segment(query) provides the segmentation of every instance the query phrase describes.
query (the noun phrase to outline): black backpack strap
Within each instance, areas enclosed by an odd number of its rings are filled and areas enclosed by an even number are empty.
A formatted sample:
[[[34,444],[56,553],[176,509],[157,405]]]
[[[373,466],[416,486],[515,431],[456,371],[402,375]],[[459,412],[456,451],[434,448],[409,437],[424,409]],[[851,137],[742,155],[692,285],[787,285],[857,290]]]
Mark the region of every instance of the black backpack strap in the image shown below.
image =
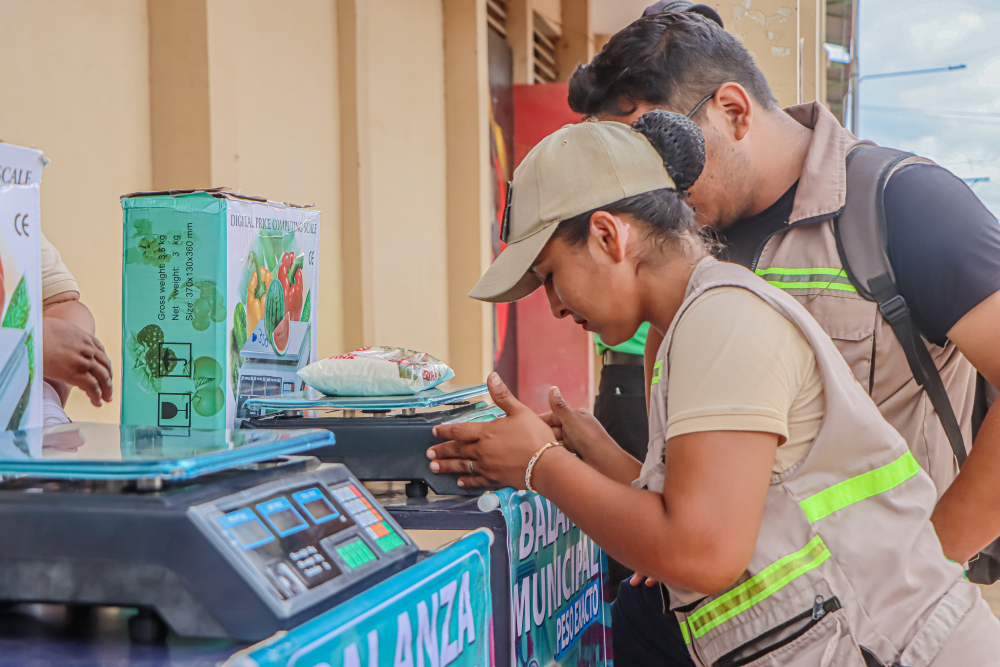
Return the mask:
[[[902,161],[914,157],[910,153],[882,147],[861,146],[854,149],[847,157],[847,191],[845,205],[834,224],[838,251],[845,271],[860,295],[867,300],[876,302],[883,317],[890,325],[902,348],[914,378],[927,394],[939,418],[960,466],[964,464],[967,454],[960,426],[938,370],[922,338],[913,323],[908,306],[898,290],[886,249],[887,241],[884,201],[884,189],[889,176]]]

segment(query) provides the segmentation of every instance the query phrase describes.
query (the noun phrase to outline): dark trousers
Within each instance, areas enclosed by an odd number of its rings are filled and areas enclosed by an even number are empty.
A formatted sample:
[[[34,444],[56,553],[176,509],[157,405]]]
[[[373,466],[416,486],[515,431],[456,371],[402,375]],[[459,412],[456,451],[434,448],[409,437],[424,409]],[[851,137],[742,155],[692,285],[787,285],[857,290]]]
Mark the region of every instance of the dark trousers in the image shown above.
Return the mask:
[[[619,446],[641,462],[644,460],[648,444],[648,420],[645,402],[644,373],[642,366],[619,365],[607,365],[602,368],[598,394],[595,400],[594,414],[597,419]],[[609,577],[612,582],[617,582],[631,575],[632,571],[609,557]]]
[[[609,558],[609,573],[612,581],[621,581],[617,597],[611,606],[614,658],[616,667],[654,667],[693,666],[675,616],[671,612],[663,613],[663,601],[659,587],[631,586],[626,579],[632,572],[620,564]],[[640,461],[644,461],[648,445],[648,418],[645,401],[645,384],[643,367],[638,365],[609,365],[603,367],[594,412],[595,416],[609,434],[622,448]]]
[[[613,648],[615,667],[694,667],[693,663],[683,639],[676,616],[670,611],[664,613],[663,598],[659,587],[633,586],[626,580],[619,585],[618,596],[611,606]]]
[[[641,462],[644,460],[648,444],[648,418],[645,401],[644,371],[642,366],[618,365],[603,366],[593,414],[613,439],[626,451]]]

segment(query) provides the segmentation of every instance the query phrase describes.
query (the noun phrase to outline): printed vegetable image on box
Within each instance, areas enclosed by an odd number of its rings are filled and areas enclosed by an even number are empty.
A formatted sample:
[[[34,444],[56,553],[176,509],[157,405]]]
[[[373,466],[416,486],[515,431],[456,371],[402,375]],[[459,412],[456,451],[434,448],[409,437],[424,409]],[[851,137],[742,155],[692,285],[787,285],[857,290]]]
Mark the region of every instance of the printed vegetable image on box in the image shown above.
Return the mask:
[[[0,185],[0,270],[0,430],[12,430],[42,426],[42,308],[40,258],[39,187],[36,183],[29,185]]]
[[[0,431],[40,427],[43,423],[42,316],[40,188],[43,167],[46,161],[41,151],[0,142],[0,263]]]
[[[123,272],[123,381],[122,420],[123,424],[207,428],[227,428],[246,415],[242,405],[251,396],[268,396],[304,388],[296,372],[316,359],[319,211],[214,189],[179,193],[138,193],[123,197],[125,262]]]

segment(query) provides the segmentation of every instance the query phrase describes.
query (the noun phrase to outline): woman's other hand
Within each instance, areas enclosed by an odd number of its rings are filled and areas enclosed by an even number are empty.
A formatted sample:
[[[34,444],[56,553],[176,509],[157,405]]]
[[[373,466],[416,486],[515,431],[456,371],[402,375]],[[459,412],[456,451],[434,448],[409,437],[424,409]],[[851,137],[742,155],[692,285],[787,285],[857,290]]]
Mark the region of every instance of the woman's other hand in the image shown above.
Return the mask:
[[[431,470],[436,473],[461,475],[457,485],[464,487],[511,487],[524,490],[526,468],[532,456],[546,443],[557,441],[557,436],[549,425],[512,395],[497,373],[491,373],[487,382],[490,395],[497,406],[504,410],[506,417],[487,422],[474,422],[438,425],[434,429],[434,435],[447,441],[427,449]]]
[[[629,580],[632,586],[638,586],[644,584],[648,587],[655,587],[659,582],[651,577],[648,577],[639,573],[634,573]]]
[[[558,388],[554,386],[550,388],[548,397],[551,411],[540,415],[541,419],[551,427],[557,439],[569,450],[587,460],[587,454],[602,445],[618,448],[617,444],[610,436],[592,413],[586,410],[570,408],[563,398]]]

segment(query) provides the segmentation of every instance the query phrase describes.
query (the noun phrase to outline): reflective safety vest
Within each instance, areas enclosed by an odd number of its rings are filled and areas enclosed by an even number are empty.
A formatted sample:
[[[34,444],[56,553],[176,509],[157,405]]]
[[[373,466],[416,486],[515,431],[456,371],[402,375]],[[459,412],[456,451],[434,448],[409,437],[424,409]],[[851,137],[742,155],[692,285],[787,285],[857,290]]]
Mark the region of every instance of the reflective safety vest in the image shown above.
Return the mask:
[[[920,467],[901,436],[885,421],[823,329],[793,297],[739,266],[707,258],[697,266],[689,282],[684,301],[659,349],[651,392],[649,451],[636,486],[663,490],[669,356],[674,327],[690,304],[708,289],[731,285],[752,291],[802,330],[815,354],[822,376],[826,409],[821,429],[805,455],[795,465],[771,478],[755,550],[745,573],[729,590],[709,596],[670,585],[670,608],[676,613],[694,662],[704,667],[734,667],[738,665],[890,665],[897,661],[909,667],[1000,663],[1000,624],[989,612],[976,586],[964,581],[962,567],[946,559],[929,519],[937,497],[932,481]],[[965,662],[965,657],[996,656],[996,662]],[[975,641],[949,641],[955,633],[971,634]]]
[[[813,132],[786,229],[768,239],[750,267],[763,279],[796,298],[826,331],[846,360],[858,382],[867,390],[887,421],[904,437],[918,463],[931,477],[940,498],[958,473],[958,464],[941,423],[928,396],[914,378],[901,345],[874,303],[861,298],[848,278],[838,252],[834,221],[847,201],[846,157],[854,147],[872,142],[858,140],[820,103],[812,103],[784,109],[789,116]],[[943,347],[927,344],[959,422],[967,450],[972,444],[972,413],[975,395],[976,371],[950,340]],[[910,158],[907,163],[926,159]]]

